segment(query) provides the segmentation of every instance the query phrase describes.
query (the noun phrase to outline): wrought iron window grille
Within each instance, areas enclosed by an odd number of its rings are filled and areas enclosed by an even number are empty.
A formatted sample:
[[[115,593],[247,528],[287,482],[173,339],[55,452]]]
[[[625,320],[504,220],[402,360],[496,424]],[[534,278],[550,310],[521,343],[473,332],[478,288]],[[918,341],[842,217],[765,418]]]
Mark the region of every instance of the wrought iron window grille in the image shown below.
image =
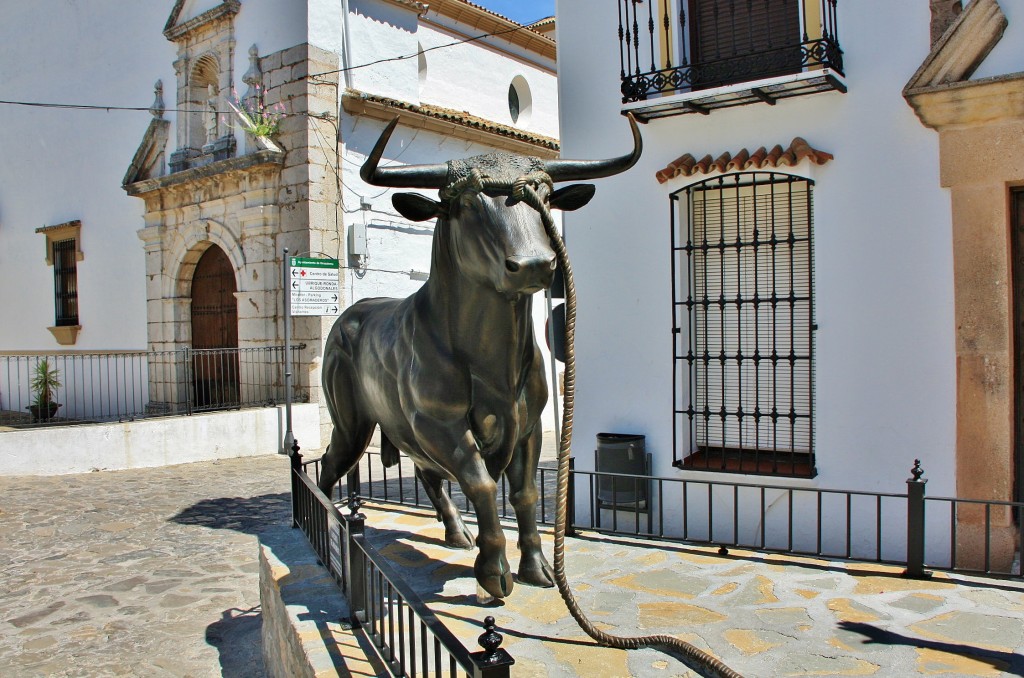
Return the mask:
[[[672,193],[674,464],[683,469],[806,477],[814,477],[813,406],[814,307],[813,292],[812,181],[780,173],[758,172],[716,176]]]
[[[618,8],[622,104],[646,100],[650,97],[695,91],[778,76],[825,69],[843,75],[843,54],[838,41],[837,0],[651,0],[642,4],[631,0],[619,0]],[[762,91],[761,96],[768,101],[770,94]]]
[[[55,325],[59,327],[79,325],[77,289],[77,252],[75,239],[71,238],[58,241],[52,243],[55,299]]]

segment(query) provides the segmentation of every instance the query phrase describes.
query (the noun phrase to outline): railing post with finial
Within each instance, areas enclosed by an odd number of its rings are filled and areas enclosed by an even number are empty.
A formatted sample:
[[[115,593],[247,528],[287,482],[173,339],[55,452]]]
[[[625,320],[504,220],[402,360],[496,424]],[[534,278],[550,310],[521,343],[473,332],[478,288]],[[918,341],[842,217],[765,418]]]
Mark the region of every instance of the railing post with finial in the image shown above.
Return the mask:
[[[350,609],[350,620],[355,627],[368,620],[366,613],[368,608],[366,591],[368,591],[366,556],[359,543],[364,534],[366,516],[360,512],[362,504],[357,490],[350,490],[348,501],[349,514],[344,516],[343,559],[345,592],[348,598]]]
[[[923,478],[923,472],[919,459],[915,459],[914,465],[911,471],[911,478],[907,479],[907,566],[903,576],[911,578],[924,578],[930,575],[924,568],[925,546],[925,485],[927,480]]]
[[[470,657],[473,661],[475,670],[471,678],[510,678],[510,668],[515,662],[514,658],[500,646],[503,636],[495,631],[495,620],[493,616],[487,616],[484,621],[484,633],[477,639],[483,650],[478,652],[470,653]]]
[[[288,450],[290,463],[291,487],[292,511],[292,527],[295,528],[300,526],[299,522],[300,518],[299,489],[300,481],[298,474],[302,469],[302,457],[299,452],[300,448],[297,439],[293,439],[291,446]]]

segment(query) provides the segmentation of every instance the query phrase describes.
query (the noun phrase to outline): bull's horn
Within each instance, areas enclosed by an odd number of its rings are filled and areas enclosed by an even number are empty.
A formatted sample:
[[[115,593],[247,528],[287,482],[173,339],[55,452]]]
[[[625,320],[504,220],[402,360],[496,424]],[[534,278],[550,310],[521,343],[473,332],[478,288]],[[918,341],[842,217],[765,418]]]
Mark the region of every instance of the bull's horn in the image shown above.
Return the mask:
[[[545,170],[553,181],[572,181],[585,180],[606,177],[626,171],[636,163],[640,157],[642,150],[642,139],[636,122],[632,114],[627,114],[633,136],[634,148],[631,153],[615,158],[603,160],[553,160],[545,162]]]
[[[377,166],[393,131],[399,120],[397,116],[385,128],[373,149],[361,168],[360,175],[363,180],[372,185],[387,187],[432,188],[442,188],[445,184],[448,171],[447,164],[414,165],[381,168]]]

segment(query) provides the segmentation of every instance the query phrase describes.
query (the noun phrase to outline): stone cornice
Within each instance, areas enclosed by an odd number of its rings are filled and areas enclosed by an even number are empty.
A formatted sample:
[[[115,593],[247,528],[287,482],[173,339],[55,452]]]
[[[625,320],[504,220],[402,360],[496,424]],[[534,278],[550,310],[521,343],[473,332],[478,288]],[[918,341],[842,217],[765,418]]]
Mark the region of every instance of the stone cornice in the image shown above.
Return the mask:
[[[420,105],[346,89],[342,99],[343,108],[353,115],[363,115],[388,121],[397,116],[404,125],[480,143],[511,152],[543,158],[554,158],[559,156],[559,141],[550,137],[528,134],[517,129],[465,113],[439,107]]]
[[[166,145],[169,135],[170,122],[161,118],[154,118],[150,122],[142,140],[122,181],[122,187],[134,183],[143,170],[146,159],[152,151],[162,148]]]
[[[141,197],[153,191],[200,180],[219,175],[249,170],[263,166],[270,168],[280,168],[284,162],[284,153],[280,151],[268,150],[262,150],[255,153],[215,162],[157,178],[149,179],[125,185],[124,190],[131,196]]]
[[[915,89],[905,93],[905,97],[925,126],[936,129],[1024,119],[1024,72],[971,81],[959,82]]]
[[[904,96],[922,88],[962,81],[969,78],[1002,37],[1008,22],[996,0],[972,0],[969,5],[936,43],[922,64],[904,87]]]
[[[177,0],[165,25],[163,33],[168,40],[175,42],[198,28],[237,13],[240,8],[240,0],[225,0],[219,5],[180,24],[176,24],[184,4],[184,0]]]

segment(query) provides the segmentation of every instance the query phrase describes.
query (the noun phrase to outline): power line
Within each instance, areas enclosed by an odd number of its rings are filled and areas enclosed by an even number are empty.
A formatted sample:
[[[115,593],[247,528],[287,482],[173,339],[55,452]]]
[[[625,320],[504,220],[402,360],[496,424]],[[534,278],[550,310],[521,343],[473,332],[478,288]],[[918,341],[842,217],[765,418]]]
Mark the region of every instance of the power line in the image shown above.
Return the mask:
[[[529,28],[546,22],[546,19],[526,25],[519,25],[509,28],[501,29],[497,31],[459,40],[449,43],[438,45],[407,54],[394,57],[385,58],[366,63],[308,75],[305,77],[312,78],[339,73],[347,72],[383,63],[404,60],[419,56],[419,54],[478,41],[488,37],[498,36]]]
[[[304,76],[309,79],[364,68],[378,64],[409,59],[417,56],[421,53],[452,47],[481,40],[485,38],[503,35],[542,24],[544,20],[526,25],[520,25],[432,47],[413,53],[381,59],[366,63]],[[72,103],[35,102],[11,100],[0,100],[0,105],[11,105],[31,107],[74,110],[113,111],[152,112],[153,107],[104,105],[96,105]],[[206,109],[175,109],[163,109],[162,112],[191,113],[207,113]],[[323,117],[324,114],[317,114],[306,112],[299,114],[314,117]],[[232,111],[217,111],[218,115],[227,115]]]

